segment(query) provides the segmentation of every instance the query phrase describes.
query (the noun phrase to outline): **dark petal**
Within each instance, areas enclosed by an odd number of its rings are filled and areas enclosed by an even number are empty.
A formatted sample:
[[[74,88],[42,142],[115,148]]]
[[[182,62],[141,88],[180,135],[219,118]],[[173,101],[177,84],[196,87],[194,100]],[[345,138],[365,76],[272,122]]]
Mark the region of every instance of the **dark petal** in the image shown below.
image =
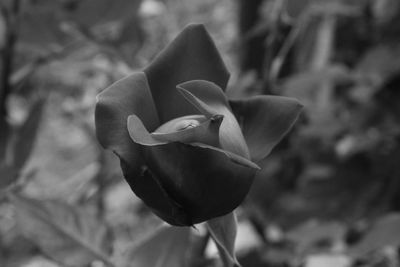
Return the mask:
[[[149,133],[139,118],[135,115],[128,116],[128,131],[130,136],[135,143],[140,144],[146,146],[152,146],[165,144],[173,142],[190,143],[197,142],[201,142],[206,144],[215,145],[219,145],[219,141],[218,134],[220,125],[223,119],[223,115],[216,115],[210,118],[203,122],[199,125],[195,127],[177,131],[168,133],[156,133],[158,132]]]
[[[200,143],[193,143],[189,145],[200,147],[217,151],[224,154],[232,161],[237,164],[245,166],[249,168],[252,168],[258,170],[262,169],[258,166],[258,165],[251,161],[234,153],[218,148],[213,146],[207,145]]]
[[[240,100],[234,100],[230,101],[231,106],[234,113],[242,128],[245,139],[249,148],[252,160],[256,162],[264,158],[270,153],[273,148],[283,137],[290,129],[297,119],[303,106],[296,100],[291,98],[275,96],[257,96],[248,99]]]
[[[197,126],[183,130],[169,133],[149,133],[139,118],[135,115],[130,115],[128,119],[128,128],[130,136],[135,143],[142,145],[146,156],[146,163],[149,169],[141,176],[137,178],[128,174],[129,169],[124,168],[124,173],[134,192],[159,216],[171,224],[180,225],[170,218],[171,214],[180,214],[179,223],[188,216],[190,224],[199,222],[228,213],[241,203],[247,193],[252,182],[255,171],[259,169],[257,165],[247,159],[233,153],[202,143],[192,143],[192,141],[211,141],[204,143],[209,143],[215,139],[218,143],[218,128],[224,118],[220,115],[214,115]],[[182,143],[188,141],[189,146]]]
[[[159,140],[155,138],[151,135],[143,124],[143,122],[135,115],[131,115],[129,116],[128,117],[127,124],[127,128],[130,136],[133,142],[137,144],[148,146],[165,144],[169,142],[167,141]]]
[[[180,204],[189,215],[192,223],[199,223],[228,213],[235,209],[243,200],[247,194],[252,183],[255,173],[258,169],[245,165],[236,163],[224,153],[218,150],[210,148],[184,144],[175,142],[170,144],[155,146],[149,146],[145,148],[148,166],[155,178],[175,201]]]
[[[127,164],[121,159],[121,167],[125,177],[133,192],[160,218],[172,225],[181,226],[188,226],[193,225],[189,217],[185,212],[182,207],[173,200],[162,187],[160,183],[156,180],[154,178],[148,169],[144,169],[140,175],[136,174],[135,170],[130,168],[130,164]]]
[[[222,88],[226,87],[229,78],[229,74],[213,41],[203,25],[191,24],[186,27],[152,62],[144,71],[148,78],[149,82],[157,108],[159,117],[162,123],[181,116],[194,114],[198,114],[195,108],[181,98],[183,97],[176,91],[176,85],[186,81],[198,79],[208,80],[217,84]]]
[[[178,85],[177,87],[183,96],[205,116],[209,116],[213,114],[220,114],[224,116],[224,119],[221,125],[219,134],[221,147],[226,150],[246,158],[250,159],[249,151],[240,127],[235,117],[230,109],[228,101],[221,88],[220,88],[215,84],[211,82],[202,80],[193,80]]]
[[[116,82],[102,92],[97,97],[97,101],[95,115],[96,135],[100,143],[104,148],[112,150],[134,170],[138,173],[143,160],[140,154],[140,146],[134,143],[130,138],[127,127],[127,119],[129,115],[136,114],[143,122],[148,129],[153,130],[159,126],[159,121],[157,116],[155,107],[148,85],[147,80],[144,73],[136,73]]]

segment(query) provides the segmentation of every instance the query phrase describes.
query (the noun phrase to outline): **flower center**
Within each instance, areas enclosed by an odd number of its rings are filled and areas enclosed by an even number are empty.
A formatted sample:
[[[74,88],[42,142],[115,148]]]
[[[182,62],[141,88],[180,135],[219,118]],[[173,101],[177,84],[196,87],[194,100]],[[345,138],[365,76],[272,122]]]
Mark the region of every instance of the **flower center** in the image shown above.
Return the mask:
[[[189,128],[193,128],[199,125],[200,125],[199,121],[195,120],[184,120],[186,121],[182,121],[179,123],[178,124],[176,128],[177,128],[177,132],[178,131],[184,130]]]
[[[207,119],[206,118],[206,117],[202,115],[187,115],[189,116],[185,116],[174,119],[165,123],[155,130],[155,133],[170,133],[180,131],[191,128],[194,128],[198,126]]]

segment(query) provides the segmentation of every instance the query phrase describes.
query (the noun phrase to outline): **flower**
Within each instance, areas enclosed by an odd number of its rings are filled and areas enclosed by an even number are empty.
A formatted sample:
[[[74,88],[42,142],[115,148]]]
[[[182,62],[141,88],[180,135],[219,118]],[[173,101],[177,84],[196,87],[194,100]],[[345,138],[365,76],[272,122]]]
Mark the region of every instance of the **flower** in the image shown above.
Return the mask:
[[[119,157],[124,176],[134,192],[157,215],[170,224],[180,226],[191,225],[230,213],[242,202],[249,190],[258,169],[257,162],[267,156],[272,149],[295,122],[302,107],[295,99],[275,96],[256,96],[248,99],[228,100],[224,92],[229,78],[229,74],[212,40],[203,25],[188,25],[142,72],[134,73],[114,83],[98,95],[95,114],[96,132],[99,142],[104,148],[112,150]]]

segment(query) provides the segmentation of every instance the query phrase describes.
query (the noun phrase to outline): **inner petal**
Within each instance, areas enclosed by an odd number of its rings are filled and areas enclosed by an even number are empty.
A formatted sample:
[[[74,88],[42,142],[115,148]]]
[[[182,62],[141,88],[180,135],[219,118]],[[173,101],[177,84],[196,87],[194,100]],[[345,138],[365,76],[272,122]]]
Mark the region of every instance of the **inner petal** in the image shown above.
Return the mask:
[[[166,123],[159,127],[155,132],[151,133],[151,136],[156,139],[161,141],[174,142],[179,142],[188,144],[193,143],[201,143],[218,147],[220,146],[219,137],[219,129],[223,119],[223,116],[218,114],[208,118],[202,115],[193,115],[177,118]]]
[[[154,131],[154,133],[158,133],[162,134],[174,132],[179,131],[186,129],[191,128],[198,126],[205,121],[206,121],[206,117],[202,115],[187,115],[189,116],[184,116],[182,117],[176,118],[163,124]]]
[[[154,146],[171,143],[172,142],[178,142],[187,144],[196,143],[200,143],[211,146],[220,147],[219,134],[219,130],[224,117],[225,116],[217,114],[209,118],[207,118],[201,115],[193,115],[177,118],[162,125],[152,133],[149,132],[138,117],[134,115],[129,116],[127,124],[129,135],[134,142],[145,146]]]

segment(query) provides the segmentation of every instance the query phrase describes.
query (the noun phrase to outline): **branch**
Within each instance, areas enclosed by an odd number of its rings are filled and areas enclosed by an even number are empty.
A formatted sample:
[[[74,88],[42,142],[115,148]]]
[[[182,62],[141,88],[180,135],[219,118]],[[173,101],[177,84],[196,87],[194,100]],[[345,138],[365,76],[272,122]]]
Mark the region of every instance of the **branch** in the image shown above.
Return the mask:
[[[5,45],[2,54],[3,58],[2,63],[2,74],[0,84],[0,116],[6,116],[7,114],[6,106],[5,106],[7,98],[12,89],[12,86],[10,80],[12,72],[12,66],[14,58],[15,46],[17,39],[18,20],[17,19],[20,9],[20,0],[14,0],[9,13],[2,5],[1,11],[4,16],[6,24]]]

